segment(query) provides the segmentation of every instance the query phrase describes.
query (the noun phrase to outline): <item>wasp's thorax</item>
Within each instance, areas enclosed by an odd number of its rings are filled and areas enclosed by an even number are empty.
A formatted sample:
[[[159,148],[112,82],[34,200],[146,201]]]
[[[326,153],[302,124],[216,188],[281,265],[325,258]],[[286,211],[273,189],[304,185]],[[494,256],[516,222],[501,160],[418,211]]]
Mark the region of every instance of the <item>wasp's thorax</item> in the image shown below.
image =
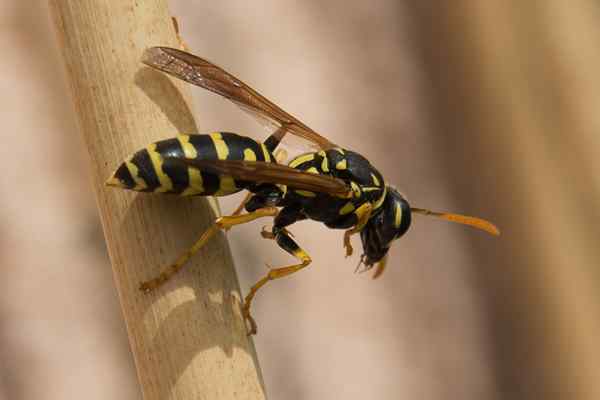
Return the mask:
[[[371,266],[384,258],[388,251],[392,242],[402,236],[409,229],[411,222],[411,209],[406,199],[394,188],[388,186],[386,197],[379,213],[372,217],[361,232],[361,238],[364,252],[363,261],[366,266]]]

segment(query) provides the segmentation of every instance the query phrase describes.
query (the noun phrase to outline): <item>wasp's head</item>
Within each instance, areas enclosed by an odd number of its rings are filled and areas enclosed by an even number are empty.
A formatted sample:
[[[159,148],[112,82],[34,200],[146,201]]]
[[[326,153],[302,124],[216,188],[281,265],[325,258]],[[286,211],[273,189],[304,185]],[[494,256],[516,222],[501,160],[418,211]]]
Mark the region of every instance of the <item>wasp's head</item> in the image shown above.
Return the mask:
[[[388,186],[386,197],[379,211],[370,219],[361,232],[361,237],[364,253],[362,261],[367,267],[371,267],[384,259],[390,247],[392,242],[400,237],[409,229],[411,222],[411,209],[406,199],[394,188]]]
[[[479,218],[452,213],[438,212],[420,208],[410,207],[406,199],[394,188],[387,186],[387,193],[379,212],[372,216],[361,232],[361,236],[364,252],[361,261],[368,269],[378,264],[374,279],[380,275],[385,267],[386,256],[392,242],[404,234],[410,226],[412,215],[417,214],[436,217],[444,220],[469,226],[485,231],[493,235],[501,234],[496,226],[490,222]]]

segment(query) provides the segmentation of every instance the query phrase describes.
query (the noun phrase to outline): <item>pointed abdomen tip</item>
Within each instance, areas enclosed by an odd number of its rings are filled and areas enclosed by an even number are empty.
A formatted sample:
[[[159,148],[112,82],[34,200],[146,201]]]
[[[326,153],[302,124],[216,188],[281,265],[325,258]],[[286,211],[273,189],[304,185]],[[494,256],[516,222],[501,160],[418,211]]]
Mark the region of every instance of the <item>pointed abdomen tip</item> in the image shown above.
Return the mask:
[[[110,178],[105,181],[105,185],[107,186],[120,187],[124,187],[125,185],[114,175],[113,174]]]
[[[135,187],[135,182],[131,173],[126,163],[122,163],[119,167],[113,174],[105,183],[105,185],[115,187],[123,188],[127,189],[131,189]]]

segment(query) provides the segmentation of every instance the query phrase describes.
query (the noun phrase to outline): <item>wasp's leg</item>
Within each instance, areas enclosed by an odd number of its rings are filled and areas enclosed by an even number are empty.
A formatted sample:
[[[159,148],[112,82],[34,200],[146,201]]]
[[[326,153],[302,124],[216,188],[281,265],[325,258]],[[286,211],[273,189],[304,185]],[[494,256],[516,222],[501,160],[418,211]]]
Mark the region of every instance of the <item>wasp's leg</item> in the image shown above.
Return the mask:
[[[176,17],[171,17],[173,26],[175,30],[176,36],[179,43],[180,49],[185,51],[189,51],[189,49],[187,45],[183,39],[180,34],[180,30],[179,23]]]
[[[276,241],[279,246],[290,254],[299,259],[302,263],[293,266],[275,269],[270,270],[268,274],[253,286],[245,299],[243,311],[244,311],[244,317],[250,322],[250,334],[256,333],[256,324],[250,313],[250,305],[258,289],[269,281],[292,273],[306,266],[310,263],[311,259],[295,242],[291,237],[291,234],[284,228],[296,222],[307,218],[301,211],[301,207],[284,207],[275,218],[273,232],[263,229],[261,233],[264,238],[272,239]],[[288,272],[281,276],[281,270]]]
[[[353,252],[353,248],[351,244],[350,239],[352,235],[360,232],[364,227],[369,220],[372,212],[373,208],[372,204],[367,202],[360,206],[355,212],[357,219],[357,223],[354,228],[347,230],[344,234],[344,240],[343,245],[346,250],[346,257],[351,256]]]
[[[261,232],[261,235],[263,238],[275,240],[277,232],[282,232],[290,236],[294,236],[288,231],[287,231],[286,227],[307,218],[305,214],[301,212],[301,207],[289,206],[291,207],[284,207],[274,219],[274,226],[273,231],[268,231],[264,226]]]
[[[202,235],[194,245],[183,254],[171,265],[162,270],[158,277],[148,281],[144,282],[140,285],[140,291],[149,292],[157,288],[167,281],[182,268],[187,261],[207,243],[209,239],[213,236],[220,230],[226,230],[234,226],[246,223],[262,217],[273,216],[277,216],[278,209],[274,207],[266,207],[247,214],[235,216],[226,216],[218,218]]]
[[[272,269],[261,279],[256,284],[252,286],[248,294],[245,299],[242,311],[245,319],[249,322],[250,326],[249,335],[257,334],[257,325],[250,313],[251,304],[258,290],[268,282],[280,278],[290,275],[308,266],[312,260],[308,254],[302,249],[297,244],[286,232],[282,227],[281,231],[274,227],[274,236],[277,243],[284,250],[298,259],[301,262],[298,264]]]
[[[277,146],[278,146],[288,129],[285,125],[284,125],[280,127],[263,142],[264,144],[270,152],[274,152]]]
[[[275,240],[276,236],[273,232],[268,230],[266,226],[263,226],[262,230],[261,231],[261,236],[266,239]],[[295,236],[289,231],[285,228],[281,228],[283,232],[291,237]]]

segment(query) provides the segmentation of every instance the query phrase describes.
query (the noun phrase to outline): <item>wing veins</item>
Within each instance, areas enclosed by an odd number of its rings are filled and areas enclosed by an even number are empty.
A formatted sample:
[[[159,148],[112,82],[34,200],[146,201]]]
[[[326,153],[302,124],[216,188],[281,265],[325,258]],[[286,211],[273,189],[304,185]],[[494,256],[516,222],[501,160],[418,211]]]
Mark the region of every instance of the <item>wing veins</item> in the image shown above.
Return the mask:
[[[276,126],[287,128],[282,134],[289,132],[313,143],[325,150],[337,147],[331,141],[320,135],[300,121],[263,96],[251,87],[221,68],[202,58],[177,49],[165,47],[153,47],[146,50],[142,58],[142,62],[151,67],[159,70],[192,84],[203,88],[226,98],[254,116],[262,119],[266,119]]]

